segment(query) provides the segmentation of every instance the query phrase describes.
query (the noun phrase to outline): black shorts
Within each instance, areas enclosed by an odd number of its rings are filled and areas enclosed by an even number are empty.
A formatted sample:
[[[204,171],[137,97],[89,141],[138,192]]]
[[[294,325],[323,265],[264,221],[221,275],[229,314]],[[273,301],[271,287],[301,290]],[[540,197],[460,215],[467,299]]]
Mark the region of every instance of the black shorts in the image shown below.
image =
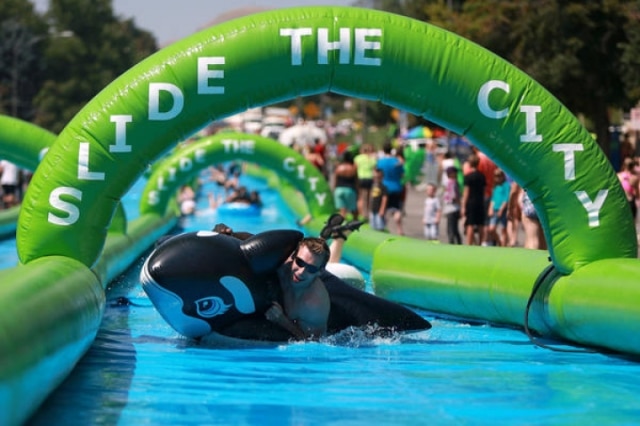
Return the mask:
[[[2,186],[4,196],[5,195],[13,195],[16,193],[17,185],[3,184]]]
[[[369,190],[372,188],[373,180],[371,179],[359,179],[358,184],[358,189],[362,189]]]
[[[394,193],[388,193],[387,196],[387,204],[386,209],[389,210],[402,210],[403,205],[402,202],[403,194],[400,192],[396,192]]]
[[[482,204],[471,204],[466,206],[466,211],[465,226],[475,226],[484,225],[487,219],[486,215],[486,211]]]

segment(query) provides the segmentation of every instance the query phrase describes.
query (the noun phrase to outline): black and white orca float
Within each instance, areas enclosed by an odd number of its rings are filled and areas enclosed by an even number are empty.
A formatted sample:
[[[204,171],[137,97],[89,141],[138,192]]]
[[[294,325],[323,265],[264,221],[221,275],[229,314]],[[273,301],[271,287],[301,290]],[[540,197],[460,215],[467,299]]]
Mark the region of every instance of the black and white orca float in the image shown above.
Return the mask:
[[[263,314],[278,297],[280,291],[275,271],[294,251],[304,234],[295,230],[275,230],[256,234],[245,240],[210,231],[190,232],[171,237],[159,244],[146,260],[141,272],[142,287],[162,317],[179,333],[190,338],[200,338],[214,332],[224,336],[242,339],[281,342],[292,338],[290,333],[267,320]],[[325,271],[320,275],[330,295],[331,307],[328,325],[328,334],[333,334],[351,327],[377,326],[381,330],[404,332],[427,330],[432,327],[429,322],[408,308],[350,286],[329,272]]]

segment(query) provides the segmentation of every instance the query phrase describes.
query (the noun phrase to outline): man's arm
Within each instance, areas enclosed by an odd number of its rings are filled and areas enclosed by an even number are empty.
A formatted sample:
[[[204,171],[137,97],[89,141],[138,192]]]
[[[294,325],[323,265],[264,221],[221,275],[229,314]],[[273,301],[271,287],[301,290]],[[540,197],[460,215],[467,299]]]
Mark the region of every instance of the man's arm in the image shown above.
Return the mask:
[[[379,215],[384,218],[387,207],[388,196],[386,192],[386,190],[383,194],[381,202],[379,211]]]
[[[265,316],[268,320],[278,325],[291,333],[296,339],[301,340],[311,339],[317,340],[326,333],[327,322],[329,317],[330,305],[328,294],[325,289],[325,293],[319,298],[305,304],[303,311],[299,318],[293,320],[287,316],[280,304],[273,302],[272,306],[266,311]]]
[[[255,235],[248,232],[233,232],[232,228],[223,223],[219,223],[214,226],[213,231],[221,234],[225,234],[241,240],[245,240]]]
[[[280,304],[274,301],[272,305],[265,313],[265,317],[270,321],[286,330],[292,334],[296,339],[301,340],[305,340],[307,337],[300,327],[289,318],[284,312]]]
[[[461,215],[462,217],[466,216],[466,207],[467,201],[469,194],[469,186],[465,185],[463,190],[461,202]]]

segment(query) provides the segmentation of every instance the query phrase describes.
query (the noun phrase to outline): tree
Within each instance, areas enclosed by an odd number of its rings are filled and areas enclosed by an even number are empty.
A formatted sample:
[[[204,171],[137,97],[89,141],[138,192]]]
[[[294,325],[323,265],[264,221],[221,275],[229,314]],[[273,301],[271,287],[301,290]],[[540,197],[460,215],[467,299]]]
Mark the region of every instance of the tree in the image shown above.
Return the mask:
[[[360,3],[413,17],[452,31],[481,45],[522,69],[551,92],[576,115],[584,116],[606,154],[609,150],[610,113],[612,109],[627,109],[640,99],[640,1],[604,0],[586,2],[575,0],[468,0],[464,1],[444,0],[360,0]]]
[[[148,32],[137,28],[132,20],[121,20],[114,16],[111,0],[51,0],[50,8],[46,15],[51,33],[45,52],[45,58],[47,65],[47,78],[35,101],[38,110],[35,119],[36,124],[58,133],[92,97],[121,74],[141,60],[157,50],[155,38]]]
[[[590,120],[599,143],[605,153],[609,154],[610,107],[625,108],[629,106],[629,98],[622,80],[621,46],[628,41],[624,28],[628,20],[621,2],[614,0],[591,2],[548,0],[534,3],[528,2],[529,6],[516,29],[517,48],[511,52],[509,59],[556,95],[574,114],[582,114]]]
[[[635,102],[640,94],[639,48],[640,34],[638,1],[603,0],[590,2],[559,0],[543,0],[539,1],[523,0],[504,2],[496,0],[469,0],[464,3],[462,12],[436,22],[480,44],[509,61],[527,73],[551,92],[576,115],[584,116],[588,121],[586,125],[596,134],[597,140],[605,153],[609,154],[610,138],[609,133],[611,110],[627,108]]]
[[[366,7],[374,9],[383,10],[387,12],[405,15],[407,15],[406,5],[407,1],[405,0],[359,0],[355,2],[356,6],[362,7]]]
[[[624,26],[624,30],[627,40],[621,43],[621,47],[622,53],[620,58],[621,66],[621,76],[628,95],[632,103],[637,104],[640,99],[640,1],[635,1],[628,4],[625,8],[626,15],[628,19]]]
[[[42,58],[43,43],[47,35],[46,23],[35,12],[32,5],[26,0],[4,0],[0,5],[0,113],[6,114],[28,120],[32,118],[34,113],[32,101],[38,90],[43,79],[44,65]]]

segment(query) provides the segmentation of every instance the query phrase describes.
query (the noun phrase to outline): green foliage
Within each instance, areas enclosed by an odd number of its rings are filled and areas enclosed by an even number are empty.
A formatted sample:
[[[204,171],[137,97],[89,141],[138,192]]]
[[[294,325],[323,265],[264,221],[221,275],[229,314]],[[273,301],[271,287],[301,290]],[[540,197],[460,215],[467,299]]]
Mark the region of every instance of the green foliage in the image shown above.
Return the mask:
[[[625,14],[628,18],[623,27],[627,40],[620,43],[621,55],[620,59],[621,77],[625,87],[628,96],[633,103],[637,103],[640,98],[640,1],[636,0],[625,5]]]
[[[406,1],[402,0],[357,0],[354,4],[359,7],[366,7],[374,9],[383,10],[389,12],[398,14],[407,15],[407,12],[405,6]]]
[[[51,0],[50,8],[46,16],[52,28],[52,35],[44,56],[48,68],[47,79],[35,100],[38,112],[35,118],[36,123],[56,133],[60,132],[69,120],[96,94],[121,74],[157,49],[155,40],[151,34],[136,28],[132,20],[122,20],[114,17],[111,0]]]
[[[610,0],[589,1],[567,0],[467,0],[457,5],[450,1],[403,1],[404,12],[411,12],[410,16],[432,23],[478,43],[525,71],[557,97],[575,114],[586,117],[603,149],[608,152],[611,109],[627,109],[638,102],[640,95],[640,1]]]
[[[47,35],[47,28],[43,19],[36,14],[31,4],[26,0],[3,0],[0,4],[0,113],[30,120],[34,114],[32,101],[42,83],[45,68],[43,63],[40,59],[43,51],[43,43]]]
[[[49,130],[58,133],[82,106],[119,75],[158,49],[151,33],[137,28],[132,19],[121,19],[113,15],[112,0],[51,0],[49,11],[42,17],[28,0],[2,0],[0,4],[0,112],[34,122]]]

